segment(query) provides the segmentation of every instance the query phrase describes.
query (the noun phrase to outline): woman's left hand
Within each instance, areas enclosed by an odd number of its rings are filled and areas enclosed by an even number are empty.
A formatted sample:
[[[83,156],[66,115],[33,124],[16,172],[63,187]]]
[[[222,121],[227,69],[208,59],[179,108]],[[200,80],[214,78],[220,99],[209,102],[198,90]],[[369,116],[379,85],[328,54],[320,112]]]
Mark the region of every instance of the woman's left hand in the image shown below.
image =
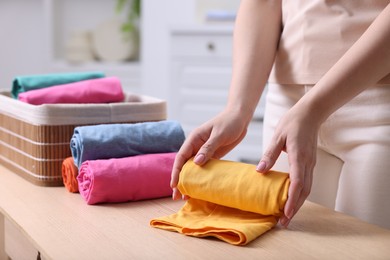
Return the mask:
[[[303,204],[310,192],[312,184],[313,171],[316,161],[316,155],[317,143],[319,124],[308,111],[303,111],[296,105],[285,114],[278,124],[270,144],[267,149],[257,167],[257,170],[265,174],[272,168],[282,151],[286,152],[288,156],[289,168],[290,185],[288,193],[288,198],[284,210],[284,215],[280,218],[280,222],[283,226],[287,227],[292,218]]]

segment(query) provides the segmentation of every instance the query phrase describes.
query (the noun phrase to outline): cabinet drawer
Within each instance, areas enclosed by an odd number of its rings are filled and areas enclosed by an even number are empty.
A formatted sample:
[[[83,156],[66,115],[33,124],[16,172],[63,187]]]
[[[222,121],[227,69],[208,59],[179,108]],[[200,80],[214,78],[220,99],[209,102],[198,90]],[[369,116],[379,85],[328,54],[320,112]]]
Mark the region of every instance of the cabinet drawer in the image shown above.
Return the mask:
[[[202,91],[213,89],[217,90],[221,92],[228,92],[232,72],[231,63],[224,63],[212,62],[208,61],[206,62],[177,62],[173,63],[173,68],[174,84],[179,88],[187,88]]]
[[[172,54],[174,58],[183,57],[192,57],[201,58],[205,57],[220,58],[226,58],[230,59],[232,55],[232,36],[228,34],[207,34],[203,35],[193,34],[174,34],[172,40]]]

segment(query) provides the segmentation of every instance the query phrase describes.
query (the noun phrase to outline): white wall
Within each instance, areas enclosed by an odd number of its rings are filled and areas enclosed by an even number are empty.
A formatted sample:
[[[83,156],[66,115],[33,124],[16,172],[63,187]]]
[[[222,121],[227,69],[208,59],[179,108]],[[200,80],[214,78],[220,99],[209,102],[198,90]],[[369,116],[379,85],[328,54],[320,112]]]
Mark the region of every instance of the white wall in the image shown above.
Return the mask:
[[[72,25],[79,24],[83,26],[87,26],[89,21],[73,19],[66,24],[62,24],[69,8],[84,8],[91,5],[92,0],[61,0],[54,8],[61,9],[59,13],[54,13],[52,17],[48,17],[47,7],[52,8],[52,1],[42,0],[0,0],[0,89],[9,89],[15,76],[29,74],[45,73],[53,71],[53,58],[59,57],[59,49],[63,48],[64,36],[55,30],[67,32]],[[190,23],[194,22],[195,0],[143,0],[143,9],[141,28],[142,32],[141,75],[141,85],[145,87],[142,92],[162,98],[166,97],[166,88],[169,75],[168,64],[169,47],[168,34],[169,27],[173,24]],[[93,10],[94,15],[101,17],[103,13],[101,6],[107,7],[105,0],[95,1],[96,5]],[[51,31],[54,21],[55,29]],[[87,19],[91,20],[89,12]],[[54,40],[54,46],[49,41]]]
[[[9,89],[15,76],[29,74],[45,73],[54,71],[53,58],[59,58],[59,51],[65,39],[58,31],[67,32],[72,25],[91,26],[91,22],[96,22],[97,17],[104,19],[104,10],[111,9],[108,5],[107,0],[0,0],[0,89]],[[168,93],[170,72],[169,67],[169,57],[170,47],[169,34],[170,28],[174,26],[199,22],[198,11],[198,4],[214,4],[225,0],[142,0],[141,45],[141,52],[140,77],[140,91],[144,94],[152,95],[161,98],[168,99]],[[62,24],[63,20],[68,20],[66,14],[71,12],[72,8],[86,8],[93,3],[94,8],[83,18],[72,15],[68,24]],[[60,12],[54,12],[53,16],[48,15],[48,9],[53,8],[53,3],[56,3],[54,9]],[[236,3],[240,0],[226,0],[232,1]],[[55,21],[54,30],[51,30]],[[117,0],[111,0],[111,4]],[[96,16],[91,18],[91,14]]]
[[[42,1],[20,0],[1,0],[0,5],[0,88],[9,90],[13,79],[16,75],[42,73],[47,71],[46,62],[47,64],[47,47],[45,39],[45,22],[43,13],[44,11]]]

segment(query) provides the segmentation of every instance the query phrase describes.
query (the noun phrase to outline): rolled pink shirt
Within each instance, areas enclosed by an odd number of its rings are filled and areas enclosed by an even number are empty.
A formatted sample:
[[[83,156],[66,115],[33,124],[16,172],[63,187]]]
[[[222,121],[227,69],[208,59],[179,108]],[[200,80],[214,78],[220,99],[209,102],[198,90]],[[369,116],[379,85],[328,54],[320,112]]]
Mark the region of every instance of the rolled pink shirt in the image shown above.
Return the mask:
[[[171,174],[176,153],[159,153],[157,154],[146,154],[121,158],[96,160],[89,160],[82,163],[79,170],[79,174],[77,178],[79,187],[79,192],[88,204],[124,202],[158,198],[172,196],[172,191],[170,184]]]
[[[71,103],[104,103],[119,102],[124,100],[124,95],[120,80],[115,77],[105,77],[107,78],[102,78],[80,81],[72,83],[59,85],[45,88],[27,91],[19,94],[18,99],[23,102],[35,105],[48,104]]]

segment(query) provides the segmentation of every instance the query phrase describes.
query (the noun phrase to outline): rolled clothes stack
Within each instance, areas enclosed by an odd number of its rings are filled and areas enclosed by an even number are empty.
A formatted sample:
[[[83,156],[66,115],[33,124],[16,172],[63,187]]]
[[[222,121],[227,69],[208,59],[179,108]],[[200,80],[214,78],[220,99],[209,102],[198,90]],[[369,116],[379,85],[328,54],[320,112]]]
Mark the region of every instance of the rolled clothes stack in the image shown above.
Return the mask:
[[[21,93],[19,93],[18,98],[20,101],[34,105],[51,104],[66,104],[99,103],[105,103],[120,102],[124,100],[124,94],[120,80],[115,77],[105,77],[107,78],[102,78],[86,80],[43,88],[28,91]]]
[[[101,78],[105,77],[104,73],[100,72],[79,72],[75,73],[56,73],[36,75],[30,75],[20,76],[16,77],[13,81],[11,92],[13,98],[18,99],[19,94],[29,91],[39,89],[65,84],[86,80],[93,79]]]
[[[164,121],[127,124],[107,124],[76,127],[70,142],[72,157],[79,170],[77,180],[80,193],[88,204],[92,204],[108,202],[120,202],[170,196],[172,191],[169,185],[171,172],[176,153],[184,142],[185,136],[181,125],[176,121],[164,120]],[[136,194],[132,193],[135,188],[131,187],[137,187]],[[122,192],[127,189],[128,193]],[[143,189],[144,193],[139,190]]]
[[[177,152],[183,143],[185,138],[184,132],[181,126],[177,121],[169,120],[163,120],[165,121],[136,123],[128,124],[105,124],[75,127],[70,143],[70,147],[76,166],[80,167],[83,162],[87,160],[118,158],[143,154],[154,153],[158,153]]]
[[[255,165],[222,160],[212,159],[202,166],[197,166],[191,158],[183,167],[179,179],[178,188],[181,193],[190,197],[178,212],[171,215],[155,218],[150,221],[151,226],[165,230],[178,232],[186,235],[198,237],[214,237],[234,245],[245,245],[252,241],[275,226],[282,213],[287,199],[288,189],[290,182],[287,173],[271,171],[266,174],[261,174],[256,171]]]

